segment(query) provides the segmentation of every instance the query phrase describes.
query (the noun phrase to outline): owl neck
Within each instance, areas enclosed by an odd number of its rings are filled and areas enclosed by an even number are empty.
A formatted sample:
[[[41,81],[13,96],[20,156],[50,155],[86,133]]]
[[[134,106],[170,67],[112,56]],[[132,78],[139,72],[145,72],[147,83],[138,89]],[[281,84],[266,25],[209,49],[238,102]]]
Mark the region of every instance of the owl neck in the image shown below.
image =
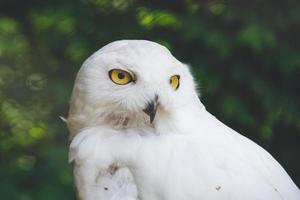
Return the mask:
[[[202,119],[205,118],[207,112],[203,104],[202,104],[198,98],[196,100],[186,105],[174,110],[173,112],[166,112],[161,109],[159,109],[156,117],[154,121],[154,125],[156,130],[158,134],[163,134],[167,133],[174,134],[174,133],[179,134],[185,134],[194,133],[195,131],[195,127],[198,127],[202,125]]]

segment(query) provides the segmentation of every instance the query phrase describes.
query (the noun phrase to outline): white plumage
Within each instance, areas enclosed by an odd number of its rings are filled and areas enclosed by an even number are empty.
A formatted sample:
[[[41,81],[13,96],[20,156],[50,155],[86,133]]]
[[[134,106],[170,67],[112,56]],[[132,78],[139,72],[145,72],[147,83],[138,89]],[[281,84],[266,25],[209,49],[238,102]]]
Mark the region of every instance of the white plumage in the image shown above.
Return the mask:
[[[166,48],[153,42],[141,40],[124,40],[111,43],[102,48],[85,61],[77,76],[74,87],[69,116],[67,120],[70,132],[73,138],[70,148],[70,161],[74,161],[74,172],[79,198],[83,200],[105,199],[110,200],[188,200],[211,199],[292,199],[300,199],[300,191],[285,171],[269,153],[248,139],[239,134],[222,123],[206,111],[197,94],[192,76],[187,66],[176,60]],[[125,84],[117,84],[109,77],[113,69],[122,70],[131,75],[132,80]],[[174,75],[178,76],[180,82],[177,89],[173,87],[170,78]],[[145,113],[151,116],[152,124]],[[123,74],[120,79],[125,80]]]

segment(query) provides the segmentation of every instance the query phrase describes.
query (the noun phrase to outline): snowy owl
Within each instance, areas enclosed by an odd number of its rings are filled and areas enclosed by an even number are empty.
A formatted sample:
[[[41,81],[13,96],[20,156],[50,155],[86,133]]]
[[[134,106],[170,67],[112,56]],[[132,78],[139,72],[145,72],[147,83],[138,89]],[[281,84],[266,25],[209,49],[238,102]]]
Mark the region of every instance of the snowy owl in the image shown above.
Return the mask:
[[[193,78],[188,67],[176,59],[167,48],[154,42],[142,40],[122,40],[108,44],[96,52],[84,62],[78,74],[76,79],[70,104],[70,110],[67,122],[72,140],[69,153],[69,160],[74,163],[74,174],[79,200],[133,200],[137,199],[146,200],[179,200],[220,199],[248,199],[255,200],[300,199],[300,191],[282,167],[271,155],[258,145],[226,126],[208,112],[198,97]]]

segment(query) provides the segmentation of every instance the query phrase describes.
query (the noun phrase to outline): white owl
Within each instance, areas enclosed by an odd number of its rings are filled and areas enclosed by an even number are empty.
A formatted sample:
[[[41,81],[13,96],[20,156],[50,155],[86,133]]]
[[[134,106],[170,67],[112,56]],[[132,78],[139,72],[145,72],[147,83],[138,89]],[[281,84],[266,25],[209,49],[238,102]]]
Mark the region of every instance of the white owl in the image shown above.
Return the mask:
[[[111,43],[96,52],[85,61],[77,76],[75,83],[70,105],[70,110],[67,122],[73,140],[70,147],[70,161],[74,161],[74,174],[79,198],[83,200],[94,200],[98,199],[117,200],[125,199],[162,200],[237,199],[252,199],[270,200],[283,199],[292,200],[300,199],[300,191],[282,167],[270,154],[253,142],[234,131],[219,121],[207,111],[199,99],[192,76],[187,66],[178,61],[166,48],[154,42],[142,40],[124,40]]]

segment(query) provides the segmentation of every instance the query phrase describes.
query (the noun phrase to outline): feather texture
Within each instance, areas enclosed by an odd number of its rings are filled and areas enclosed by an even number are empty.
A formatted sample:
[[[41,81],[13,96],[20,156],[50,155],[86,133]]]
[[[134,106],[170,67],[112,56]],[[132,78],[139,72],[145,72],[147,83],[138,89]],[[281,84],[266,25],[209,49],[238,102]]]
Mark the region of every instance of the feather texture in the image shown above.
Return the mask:
[[[134,41],[120,41],[109,44],[94,54],[85,62],[78,75],[75,84],[71,102],[70,114],[67,120],[73,139],[70,147],[69,158],[70,162],[74,162],[74,174],[80,199],[85,200],[105,199],[110,200],[132,200],[136,199],[149,200],[187,200],[210,199],[274,199],[300,199],[300,192],[289,176],[277,161],[266,151],[256,144],[225,125],[209,113],[198,98],[193,78],[188,68],[183,64],[175,59],[167,49],[153,42],[132,40]],[[135,74],[136,82],[122,86],[113,84],[106,75],[109,70],[117,67]],[[154,121],[150,124],[148,116],[142,111],[155,97],[158,102],[157,112]],[[169,85],[169,78],[175,75],[180,75],[180,87],[176,90]],[[112,165],[117,166],[116,170],[110,171]]]

